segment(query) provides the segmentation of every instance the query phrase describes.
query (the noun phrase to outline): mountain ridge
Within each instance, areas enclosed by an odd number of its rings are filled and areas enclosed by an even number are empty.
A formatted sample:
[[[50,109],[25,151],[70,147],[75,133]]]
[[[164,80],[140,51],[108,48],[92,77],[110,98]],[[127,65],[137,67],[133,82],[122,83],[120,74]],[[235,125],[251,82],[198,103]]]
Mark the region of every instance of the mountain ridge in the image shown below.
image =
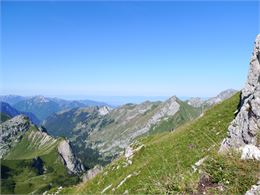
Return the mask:
[[[81,163],[72,153],[69,143],[62,138],[57,139],[52,137],[32,124],[28,117],[22,115],[18,115],[0,124],[2,131],[0,144],[1,158],[1,193],[13,194],[42,193],[47,190],[60,185],[69,185],[74,184],[79,181],[79,175],[84,171],[84,167],[82,167]]]

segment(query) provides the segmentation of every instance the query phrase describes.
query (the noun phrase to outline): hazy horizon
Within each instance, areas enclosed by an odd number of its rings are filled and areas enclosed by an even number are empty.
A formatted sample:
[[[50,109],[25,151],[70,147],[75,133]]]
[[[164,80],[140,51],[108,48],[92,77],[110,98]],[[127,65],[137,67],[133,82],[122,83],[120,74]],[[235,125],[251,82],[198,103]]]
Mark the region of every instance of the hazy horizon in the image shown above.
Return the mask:
[[[71,101],[72,100],[76,100],[74,101],[81,100],[89,100],[106,103],[112,106],[117,106],[129,103],[141,103],[147,101],[153,101],[151,102],[160,101],[164,101],[168,99],[173,96],[177,97],[183,101],[185,101],[191,98],[201,98],[205,100],[216,96],[223,91],[220,91],[220,92],[216,94],[213,96],[208,97],[202,96],[179,96],[175,94],[174,94],[170,96],[103,96],[83,95],[54,95],[34,94],[29,95],[13,94],[0,94],[0,96],[16,96],[29,97],[27,98],[38,96],[43,96],[49,98],[58,98]]]

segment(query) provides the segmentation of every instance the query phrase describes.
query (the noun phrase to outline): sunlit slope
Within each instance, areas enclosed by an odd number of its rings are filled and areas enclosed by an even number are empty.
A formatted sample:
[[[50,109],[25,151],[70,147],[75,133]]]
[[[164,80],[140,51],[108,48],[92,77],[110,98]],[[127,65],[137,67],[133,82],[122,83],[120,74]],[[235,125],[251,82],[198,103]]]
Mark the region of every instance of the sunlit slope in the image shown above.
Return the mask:
[[[175,132],[161,134],[150,136],[139,141],[133,148],[142,148],[135,153],[132,159],[132,164],[129,163],[125,157],[121,157],[119,160],[115,161],[110,165],[100,174],[89,182],[81,184],[73,188],[64,190],[64,193],[85,193],[94,194],[103,192],[108,194],[112,193],[121,194],[126,192],[131,193],[155,193],[198,192],[199,173],[193,170],[192,166],[198,161],[206,156],[211,155],[213,151],[218,149],[221,142],[227,133],[227,127],[234,117],[239,101],[239,93],[234,96],[209,110],[200,118],[191,123],[178,128]],[[139,146],[144,145],[143,148]]]
[[[60,156],[57,149],[58,145],[62,139],[57,139],[53,138],[45,133],[38,130],[35,126],[31,125],[29,130],[28,130],[17,144],[11,148],[7,155],[6,154],[2,160],[1,158],[1,194],[24,194],[33,193],[39,194],[50,189],[54,187],[64,186],[74,184],[79,181],[77,177],[68,175],[66,167],[63,164]]]
[[[60,140],[58,140],[52,137],[45,133],[41,132],[40,131],[35,128],[37,127],[32,126],[30,130],[26,132],[21,141],[13,148],[11,150],[4,159],[12,160],[25,159],[30,159],[47,154],[48,154],[54,150],[56,150],[58,144]]]

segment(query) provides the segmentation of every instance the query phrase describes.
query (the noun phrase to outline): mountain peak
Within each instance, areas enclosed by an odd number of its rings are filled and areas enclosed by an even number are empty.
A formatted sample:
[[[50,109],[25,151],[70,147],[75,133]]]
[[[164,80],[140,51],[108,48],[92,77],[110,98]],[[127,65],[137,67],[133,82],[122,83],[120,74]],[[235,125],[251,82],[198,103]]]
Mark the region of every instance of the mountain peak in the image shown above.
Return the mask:
[[[41,103],[46,103],[51,101],[47,98],[41,95],[39,95],[34,97],[33,96],[33,100],[38,102]]]
[[[170,97],[167,101],[169,101],[173,102],[174,100],[174,102],[178,100],[177,96],[173,95],[175,96]]]
[[[237,91],[233,89],[229,89],[225,90],[221,92],[215,97],[211,98],[206,101],[207,104],[211,106],[221,102],[226,99],[230,98],[232,96],[236,93],[237,93]]]
[[[103,115],[101,116],[106,115],[112,111],[112,108],[111,108],[107,106],[103,106],[99,107],[98,111],[100,115]]]

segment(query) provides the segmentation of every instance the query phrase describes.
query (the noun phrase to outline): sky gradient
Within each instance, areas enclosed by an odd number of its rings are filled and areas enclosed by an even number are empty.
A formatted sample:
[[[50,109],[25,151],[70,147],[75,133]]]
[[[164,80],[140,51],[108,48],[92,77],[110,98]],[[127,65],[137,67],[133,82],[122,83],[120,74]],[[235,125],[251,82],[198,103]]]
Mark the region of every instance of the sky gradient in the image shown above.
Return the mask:
[[[48,1],[44,2],[4,2],[1,7],[2,11],[1,20],[2,27],[1,36],[1,94],[35,95],[39,94],[51,96],[67,97],[130,96],[191,96],[210,97],[227,88],[241,89],[245,83],[254,40],[259,31],[259,2],[227,2],[223,1],[215,2],[101,2],[63,2]]]

